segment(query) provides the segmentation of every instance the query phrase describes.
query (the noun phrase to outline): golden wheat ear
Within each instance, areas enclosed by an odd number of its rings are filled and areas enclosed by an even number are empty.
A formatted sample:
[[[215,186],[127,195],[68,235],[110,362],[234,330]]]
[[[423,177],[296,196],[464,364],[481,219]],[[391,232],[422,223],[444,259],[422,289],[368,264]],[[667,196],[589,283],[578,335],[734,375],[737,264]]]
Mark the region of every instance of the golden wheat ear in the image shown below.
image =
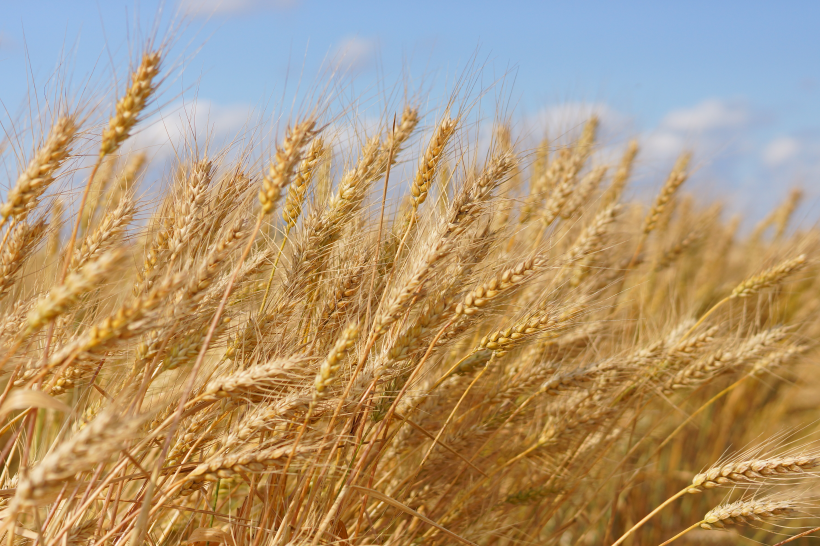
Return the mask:
[[[32,159],[25,170],[21,173],[12,189],[8,193],[6,202],[0,207],[1,225],[11,218],[19,221],[23,220],[26,214],[37,206],[39,199],[54,181],[57,172],[64,161],[69,157],[71,146],[76,136],[77,128],[74,118],[70,116],[59,118],[52,128],[45,142]]]
[[[131,83],[129,88],[116,104],[115,115],[110,118],[108,126],[103,132],[99,153],[101,159],[116,152],[125,140],[129,138],[132,130],[138,121],[150,98],[156,89],[155,80],[159,73],[162,54],[159,50],[144,54],[137,69],[131,76]]]

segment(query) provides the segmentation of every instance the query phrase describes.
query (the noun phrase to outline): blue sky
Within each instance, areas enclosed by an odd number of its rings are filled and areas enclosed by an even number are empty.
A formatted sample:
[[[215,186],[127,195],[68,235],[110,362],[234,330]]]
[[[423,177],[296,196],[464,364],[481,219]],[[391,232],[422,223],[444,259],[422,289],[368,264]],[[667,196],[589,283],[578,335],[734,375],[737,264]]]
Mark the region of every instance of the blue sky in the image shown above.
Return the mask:
[[[514,107],[521,127],[574,122],[584,111],[598,111],[612,146],[636,135],[645,144],[642,159],[649,172],[660,174],[680,148],[694,148],[699,167],[694,184],[722,191],[744,207],[761,210],[797,182],[816,197],[820,183],[820,2],[529,2],[439,1],[389,2],[294,0],[186,0],[163,3],[165,25],[181,12],[189,14],[174,45],[174,58],[185,60],[165,93],[171,108],[178,104],[182,92],[206,105],[213,131],[233,131],[254,107],[273,108],[284,94],[291,97],[316,80],[321,67],[342,53],[356,89],[378,90],[397,80],[428,88],[431,102],[476,58],[482,67],[481,82],[489,82],[506,73],[504,92]],[[88,81],[111,85],[110,65],[128,58],[128,47],[148,33],[160,3],[152,1],[98,0],[3,2],[0,20],[0,99],[10,112],[25,104],[31,81],[42,87],[61,59],[68,59],[74,87]]]

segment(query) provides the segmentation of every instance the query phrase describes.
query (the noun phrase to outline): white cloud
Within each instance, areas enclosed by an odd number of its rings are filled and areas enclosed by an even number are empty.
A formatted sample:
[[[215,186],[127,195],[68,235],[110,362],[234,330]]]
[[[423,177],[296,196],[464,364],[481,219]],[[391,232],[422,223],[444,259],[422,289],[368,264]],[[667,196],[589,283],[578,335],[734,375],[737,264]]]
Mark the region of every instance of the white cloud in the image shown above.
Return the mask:
[[[16,40],[8,33],[4,31],[0,31],[0,50],[6,50],[16,48],[17,44]]]
[[[666,130],[660,129],[648,134],[642,141],[643,147],[642,155],[649,155],[653,157],[666,158],[680,154],[691,142],[682,135]]]
[[[563,104],[546,107],[523,121],[520,133],[539,139],[545,136],[550,140],[552,147],[560,147],[576,140],[580,135],[586,122],[594,115],[598,117],[599,123],[597,134],[598,150],[597,158],[605,162],[613,161],[621,152],[625,140],[636,134],[633,119],[605,103],[599,102],[568,102]]]
[[[801,151],[802,147],[800,141],[793,137],[778,137],[770,142],[764,150],[763,157],[767,165],[771,167],[777,167],[794,159]]]
[[[247,13],[261,10],[290,8],[298,4],[300,0],[180,0],[180,9],[186,14],[194,16],[233,15]]]
[[[161,162],[172,157],[185,143],[196,144],[201,148],[207,144],[213,150],[219,150],[236,138],[241,137],[254,121],[252,108],[246,105],[222,105],[206,99],[200,99],[183,103],[175,103],[164,107],[162,111],[144,122],[143,127],[132,139],[132,148],[145,150],[154,156],[155,162]]]
[[[740,103],[714,99],[708,99],[692,107],[675,110],[666,115],[661,124],[667,130],[695,133],[700,133],[717,130],[741,128],[751,122],[752,116],[749,108]]]
[[[714,154],[725,155],[745,150],[750,145],[743,133],[754,126],[758,117],[748,105],[740,101],[711,98],[690,107],[673,110],[663,118],[657,128],[649,132],[643,149],[645,154],[660,160],[668,159],[679,154],[685,149],[691,149],[698,153],[713,156]]]
[[[633,177],[632,190],[647,198],[655,193],[667,175],[674,161],[684,150],[694,151],[693,175],[687,185],[696,194],[710,194],[716,197],[728,197],[735,209],[757,217],[767,212],[771,204],[782,197],[783,181],[798,179],[810,180],[811,173],[820,173],[820,160],[814,159],[809,152],[816,149],[816,157],[820,157],[820,138],[788,136],[767,143],[761,137],[766,128],[766,118],[745,102],[738,100],[711,98],[691,106],[669,111],[655,127],[635,128],[634,120],[605,103],[570,103],[544,109],[524,123],[534,129],[528,133],[538,138],[544,129],[556,145],[577,138],[585,121],[594,113],[600,118],[598,160],[610,164],[618,163],[627,139],[637,137],[641,146]],[[811,147],[810,142],[818,142],[817,148]]]
[[[732,152],[747,151],[750,145],[743,133],[755,125],[757,117],[749,107],[740,101],[729,101],[717,99],[709,99],[690,107],[673,110],[666,115],[656,127],[640,130],[635,127],[633,119],[605,103],[597,102],[572,102],[546,108],[525,122],[532,134],[537,136],[544,132],[559,145],[577,138],[584,124],[594,113],[600,120],[598,142],[605,147],[614,145],[617,152],[627,138],[638,136],[641,143],[641,162],[645,164],[662,164],[673,159],[685,150],[690,149],[702,156],[716,154],[724,155],[730,147]]]
[[[531,128],[536,131],[536,134],[544,132],[552,139],[572,139],[577,137],[586,121],[594,115],[598,117],[600,124],[600,132],[605,134],[620,133],[631,125],[630,118],[606,104],[597,102],[570,102],[559,105],[551,106],[541,110],[530,120]]]
[[[353,36],[345,39],[339,44],[333,57],[339,68],[345,71],[352,72],[358,72],[368,67],[374,60],[377,47],[377,42],[373,39],[364,38],[359,36]]]
[[[820,135],[815,130],[796,134],[780,136],[772,140],[763,148],[761,156],[770,178],[780,181],[784,185],[798,184],[812,196],[817,196],[820,191]]]

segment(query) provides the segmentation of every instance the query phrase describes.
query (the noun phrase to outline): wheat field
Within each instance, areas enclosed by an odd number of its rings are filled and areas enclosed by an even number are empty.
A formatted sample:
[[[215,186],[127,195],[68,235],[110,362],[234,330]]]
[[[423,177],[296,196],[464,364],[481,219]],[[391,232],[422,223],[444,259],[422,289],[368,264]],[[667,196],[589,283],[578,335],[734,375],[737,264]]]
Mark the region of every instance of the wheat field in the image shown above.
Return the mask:
[[[426,110],[409,98],[340,152],[340,119],[319,105],[291,114],[275,145],[238,156],[190,145],[157,180],[145,179],[150,155],[127,146],[154,103],[163,77],[163,48],[147,48],[117,95],[98,101],[104,127],[69,102],[39,113],[44,128],[7,182],[0,251],[0,344],[2,348],[0,538],[11,546],[223,544],[227,546],[374,545],[662,544],[680,533],[679,543],[780,543],[818,526],[814,486],[820,455],[817,439],[816,373],[820,286],[816,283],[820,234],[811,221],[793,219],[802,196],[798,189],[752,229],[685,187],[696,160],[685,149],[649,201],[633,198],[629,184],[643,143],[623,142],[616,160],[601,153],[595,116],[559,139],[528,143],[505,121],[484,120],[490,144],[480,142],[467,103]],[[147,183],[161,189],[158,198],[145,198]],[[68,175],[82,183],[65,189]]]

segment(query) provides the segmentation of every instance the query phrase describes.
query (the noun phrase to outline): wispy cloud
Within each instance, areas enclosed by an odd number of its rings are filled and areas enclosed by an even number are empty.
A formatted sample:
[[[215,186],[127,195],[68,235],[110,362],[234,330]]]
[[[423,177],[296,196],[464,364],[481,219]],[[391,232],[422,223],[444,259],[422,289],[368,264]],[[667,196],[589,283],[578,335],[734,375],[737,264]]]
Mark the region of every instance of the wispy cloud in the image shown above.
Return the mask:
[[[301,0],[180,0],[180,6],[183,12],[192,16],[233,15],[245,14],[259,11],[272,10],[291,8],[299,4]]]
[[[796,138],[788,136],[784,136],[773,139],[766,147],[763,152],[763,158],[767,165],[771,167],[779,167],[790,161],[794,160],[800,153],[803,147],[801,142]]]
[[[803,133],[778,136],[767,143],[763,149],[761,156],[770,176],[781,180],[792,181],[802,184],[808,192],[816,194],[820,188],[820,140],[820,135],[816,132],[805,132]]]
[[[16,47],[17,43],[15,39],[7,32],[3,31],[0,31],[0,50],[8,50]]]
[[[333,58],[338,67],[345,72],[356,73],[360,72],[370,67],[375,60],[375,55],[378,45],[376,40],[357,36],[351,36],[343,40],[336,49]]]
[[[734,210],[747,212],[753,217],[761,216],[778,200],[783,198],[794,183],[802,184],[811,195],[820,175],[820,134],[790,134],[767,140],[762,136],[769,134],[776,119],[740,99],[710,98],[699,103],[669,111],[656,126],[637,128],[634,119],[603,102],[591,103],[567,103],[544,109],[525,121],[527,132],[535,138],[547,133],[555,147],[578,137],[585,121],[594,113],[599,119],[599,160],[612,164],[617,162],[627,138],[638,137],[640,149],[633,188],[640,192],[652,193],[662,181],[677,156],[687,149],[694,153],[694,171],[690,185],[699,193],[708,193],[717,198],[725,198]]]
[[[725,153],[733,153],[737,151],[728,152],[728,148],[738,147],[745,149],[748,143],[743,133],[759,122],[761,118],[746,102],[735,100],[727,100],[712,98],[703,101],[693,106],[674,110],[670,112],[663,118],[658,127],[649,133],[646,140],[645,151],[651,155],[663,158],[679,154],[683,149],[693,148],[697,151],[710,153],[716,150],[720,150]]]
[[[632,121],[630,117],[616,110],[606,103],[598,102],[569,102],[558,105],[550,106],[541,110],[530,120],[536,133],[545,133],[551,141],[560,144],[567,142],[577,137],[586,121],[593,115],[597,116],[599,121],[599,141],[607,142],[632,127]]]
[[[133,149],[145,150],[153,156],[155,162],[160,163],[171,158],[187,144],[202,147],[206,145],[213,150],[219,150],[252,129],[255,122],[253,108],[244,104],[222,105],[206,99],[199,99],[195,101],[172,104],[164,108],[162,112],[145,121],[141,131],[134,136],[132,144]]]
[[[753,116],[747,104],[737,101],[729,101],[712,98],[703,101],[692,107],[671,111],[664,119],[662,125],[671,130],[703,133],[709,131],[741,128],[751,122]]]

